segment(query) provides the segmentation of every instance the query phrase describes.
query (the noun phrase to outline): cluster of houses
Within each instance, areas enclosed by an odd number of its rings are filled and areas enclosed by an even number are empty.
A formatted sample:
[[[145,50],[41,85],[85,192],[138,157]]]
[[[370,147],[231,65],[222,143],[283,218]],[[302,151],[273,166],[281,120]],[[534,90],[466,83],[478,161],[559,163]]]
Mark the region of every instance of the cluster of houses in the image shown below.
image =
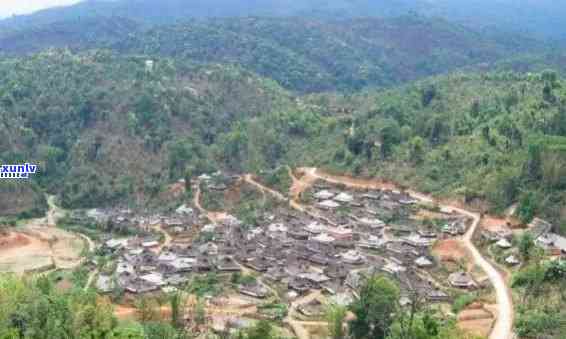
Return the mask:
[[[528,231],[532,236],[536,245],[545,250],[548,254],[556,256],[562,256],[566,255],[566,238],[557,234],[552,232],[552,224],[539,218],[535,218],[528,226]],[[492,232],[485,230],[482,233],[483,238],[499,249],[505,251],[506,255],[504,262],[510,266],[516,266],[522,264],[517,253],[517,249],[513,249],[513,245],[512,241],[513,237],[513,232],[507,227],[501,227],[501,230],[496,232]]]
[[[387,191],[337,191],[327,187],[316,186],[317,191],[313,195],[320,217],[279,206],[258,218],[261,227],[252,228],[231,215],[218,224],[206,223],[191,206],[181,205],[171,217],[153,217],[138,225],[152,225],[159,222],[171,234],[176,234],[188,225],[201,223],[198,236],[188,243],[174,242],[169,246],[155,250],[159,243],[151,238],[108,239],[102,249],[117,258],[114,271],[100,274],[96,285],[101,292],[109,292],[119,288],[131,293],[145,293],[160,290],[168,291],[186,283],[192,274],[208,272],[230,273],[251,269],[263,278],[240,283],[238,290],[241,294],[257,298],[265,298],[271,293],[265,284],[286,288],[288,298],[292,299],[313,289],[326,291],[331,297],[339,301],[350,301],[365,279],[378,272],[386,273],[398,279],[406,297],[415,290],[432,302],[448,300],[449,296],[436,283],[424,277],[422,271],[437,265],[430,252],[431,245],[440,237],[465,233],[467,219],[455,216],[448,218],[444,227],[436,230],[424,227],[422,223],[412,222],[409,217],[414,210],[415,201],[401,192]],[[475,282],[465,273],[459,272],[450,276],[450,283],[456,288],[474,288]],[[303,314],[315,314],[318,304],[304,306]],[[198,179],[217,186],[217,182],[208,176]]]

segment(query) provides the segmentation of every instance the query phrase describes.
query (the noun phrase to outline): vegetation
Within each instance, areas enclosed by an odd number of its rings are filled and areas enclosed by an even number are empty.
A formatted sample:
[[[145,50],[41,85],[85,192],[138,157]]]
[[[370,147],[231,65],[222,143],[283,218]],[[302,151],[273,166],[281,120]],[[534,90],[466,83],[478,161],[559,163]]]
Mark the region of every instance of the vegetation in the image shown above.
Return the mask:
[[[441,323],[435,316],[433,311],[425,307],[417,293],[411,293],[411,304],[406,307],[399,306],[399,290],[395,283],[383,276],[373,276],[363,285],[360,291],[360,297],[349,308],[357,318],[349,322],[349,335],[355,339],[377,338],[400,339],[410,339],[417,338],[428,339],[471,338],[458,330],[453,322],[447,322]],[[331,309],[328,313],[332,315],[334,320],[338,319],[334,315],[341,315],[341,310]],[[332,327],[330,332],[335,334],[338,326],[337,322],[333,321],[328,324]]]
[[[566,263],[563,261],[555,261],[549,262],[541,261],[540,257],[533,257],[529,265],[523,268],[513,276],[512,287],[516,291],[519,301],[517,304],[517,318],[515,324],[516,331],[521,338],[534,338],[543,336],[555,337],[564,332],[566,324],[566,315],[563,310],[566,303],[566,295],[564,291],[566,274]]]
[[[455,298],[452,307],[452,311],[456,314],[457,314],[471,304],[477,299],[477,295],[470,293],[465,293],[467,294],[462,294]]]

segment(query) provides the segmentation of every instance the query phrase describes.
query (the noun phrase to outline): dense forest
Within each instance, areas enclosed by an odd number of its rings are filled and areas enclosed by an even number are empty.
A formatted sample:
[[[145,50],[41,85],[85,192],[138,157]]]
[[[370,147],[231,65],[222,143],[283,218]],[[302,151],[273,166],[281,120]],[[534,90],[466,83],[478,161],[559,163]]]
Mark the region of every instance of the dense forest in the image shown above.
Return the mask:
[[[561,1],[545,0],[501,0],[497,1],[487,0],[474,0],[463,2],[459,0],[382,0],[378,1],[368,0],[305,0],[301,1],[287,0],[216,0],[201,1],[165,0],[156,1],[149,0],[91,0],[80,2],[73,6],[46,10],[28,15],[16,16],[0,22],[0,31],[8,32],[16,30],[27,30],[31,27],[69,20],[110,17],[121,17],[138,21],[146,25],[167,24],[189,18],[205,18],[263,16],[273,17],[277,16],[294,17],[342,18],[347,17],[355,18],[371,16],[386,17],[394,17],[412,13],[416,13],[430,17],[439,17],[465,24],[471,28],[494,29],[516,33],[523,33],[539,37],[563,41],[566,37],[566,32],[561,25],[566,12],[566,7]]]
[[[38,187],[60,194],[65,207],[88,207],[117,203],[139,205],[151,200],[170,183],[183,177],[187,171],[198,173],[220,168],[236,172],[257,171],[283,164],[324,166],[361,174],[378,175],[443,196],[460,195],[467,199],[486,202],[489,210],[500,211],[518,201],[526,222],[537,212],[562,225],[566,219],[564,204],[566,99],[561,79],[552,71],[529,74],[503,72],[478,74],[458,73],[428,79],[396,89],[364,91],[358,94],[323,93],[296,97],[275,82],[234,66],[203,65],[177,59],[157,59],[153,71],[147,71],[143,57],[125,57],[102,51],[78,54],[53,50],[32,57],[6,60],[0,66],[5,81],[1,87],[3,120],[1,155],[5,162],[31,159],[40,163],[44,173],[36,179]]]
[[[321,20],[309,18],[236,18],[197,20],[175,25],[167,25],[149,29],[134,21],[118,17],[100,19],[86,18],[64,21],[0,36],[0,52],[14,56],[40,51],[48,47],[67,47],[74,51],[105,48],[124,54],[174,57],[205,63],[236,64],[279,82],[286,89],[303,92],[318,92],[332,90],[358,90],[367,86],[389,86],[432,75],[445,73],[464,66],[482,69],[496,68],[497,62],[519,55],[550,53],[549,46],[542,42],[521,36],[497,33],[489,35],[440,19],[429,19],[415,14],[387,19],[373,18],[342,20]],[[556,64],[562,65],[566,63],[556,60]]]

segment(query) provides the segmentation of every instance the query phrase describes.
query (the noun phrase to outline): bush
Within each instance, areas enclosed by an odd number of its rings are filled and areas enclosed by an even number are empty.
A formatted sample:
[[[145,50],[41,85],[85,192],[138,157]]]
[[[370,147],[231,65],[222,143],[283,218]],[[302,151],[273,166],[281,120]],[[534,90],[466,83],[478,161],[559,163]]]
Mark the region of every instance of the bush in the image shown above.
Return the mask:
[[[473,303],[477,299],[477,295],[469,293],[470,294],[463,294],[458,296],[454,301],[452,305],[452,311],[457,314],[469,305]]]
[[[537,338],[542,333],[548,333],[549,330],[559,331],[561,322],[560,313],[555,312],[549,313],[538,310],[531,310],[519,314],[516,320],[516,331],[518,336],[522,338],[524,337],[529,338]]]

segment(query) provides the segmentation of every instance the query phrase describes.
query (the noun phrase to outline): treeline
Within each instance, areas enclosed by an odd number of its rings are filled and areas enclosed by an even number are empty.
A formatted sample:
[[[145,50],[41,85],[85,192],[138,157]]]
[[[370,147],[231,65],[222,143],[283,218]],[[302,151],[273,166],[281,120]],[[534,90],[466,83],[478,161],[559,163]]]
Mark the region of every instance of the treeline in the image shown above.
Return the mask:
[[[238,127],[275,110],[285,110],[296,105],[290,95],[275,83],[233,66],[212,65],[208,66],[196,65],[189,62],[158,59],[153,70],[146,69],[146,58],[130,57],[119,57],[108,52],[99,51],[82,54],[73,54],[65,50],[51,50],[28,58],[4,60],[0,65],[0,73],[4,80],[0,88],[0,107],[2,143],[0,147],[0,158],[3,163],[31,162],[39,164],[40,172],[32,179],[41,189],[59,193],[64,207],[90,207],[120,203],[142,203],[156,197],[167,184],[184,177],[187,167],[201,172],[215,169],[225,163],[241,166],[238,158],[227,158],[225,150],[238,154],[240,138],[237,133]],[[3,190],[5,198],[9,200],[9,192]]]
[[[206,312],[200,302],[194,308],[191,319],[195,324],[187,323],[184,316],[188,306],[186,302],[187,295],[180,291],[164,296],[159,303],[148,297],[141,297],[136,302],[136,321],[120,321],[114,314],[114,306],[109,298],[99,296],[93,291],[77,287],[64,291],[59,289],[49,275],[23,279],[12,276],[0,276],[0,337],[8,339],[16,338],[37,339],[83,338],[98,339],[178,339],[193,338],[196,334],[186,329],[193,325],[205,325]],[[372,339],[376,338],[399,339],[439,339],[474,338],[456,329],[454,320],[444,319],[442,314],[436,313],[427,307],[418,295],[411,295],[411,305],[403,307],[399,305],[400,292],[396,284],[385,276],[370,277],[361,287],[360,297],[348,306],[329,305],[326,314],[331,339]],[[259,321],[247,328],[207,336],[211,338],[256,339],[283,339],[273,322]],[[160,316],[156,310],[162,307],[170,309],[166,317]],[[347,319],[348,311],[353,317]]]
[[[519,203],[518,214],[526,223],[537,213],[553,220],[559,228],[564,225],[565,217],[564,179],[566,162],[564,151],[566,116],[566,93],[561,79],[554,72],[548,71],[538,74],[496,73],[477,75],[458,73],[413,84],[399,89],[348,96],[310,96],[310,102],[322,112],[330,108],[335,116],[345,112],[353,112],[340,121],[343,136],[333,155],[324,161],[328,167],[360,174],[377,175],[415,186],[424,191],[444,195],[462,195],[468,202],[487,201],[491,210],[499,213],[515,202]]]
[[[258,17],[242,17],[199,20],[156,26],[148,30],[146,26],[120,16],[99,16],[86,14],[81,17],[59,21],[26,29],[0,34],[0,54],[15,55],[38,52],[51,47],[70,48],[76,51],[97,48],[108,48],[121,53],[181,58],[203,63],[235,64],[261,75],[275,80],[285,88],[300,92],[321,92],[331,90],[355,91],[370,86],[391,86],[432,75],[446,73],[462,67],[491,67],[493,63],[529,52],[539,54],[549,50],[545,43],[519,36],[483,33],[437,18],[409,15],[393,18],[361,18],[342,20],[295,17],[290,18]]]

